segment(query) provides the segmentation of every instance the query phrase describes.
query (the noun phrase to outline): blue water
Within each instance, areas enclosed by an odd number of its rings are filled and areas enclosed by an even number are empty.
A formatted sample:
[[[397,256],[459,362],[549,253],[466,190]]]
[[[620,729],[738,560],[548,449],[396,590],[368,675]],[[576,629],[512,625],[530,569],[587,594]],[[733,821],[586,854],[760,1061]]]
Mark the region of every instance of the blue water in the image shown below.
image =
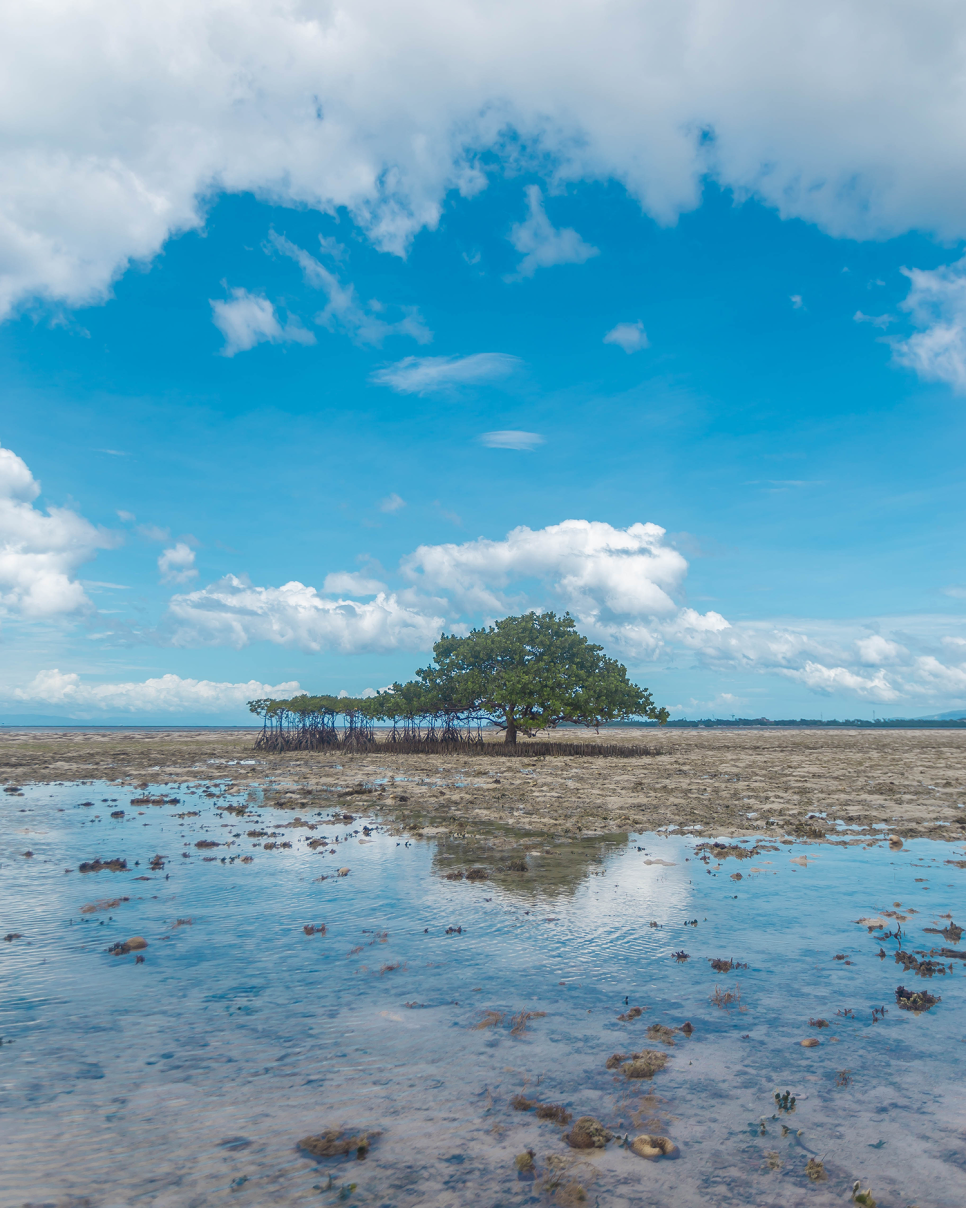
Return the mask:
[[[964,858],[962,845],[912,841],[897,853],[878,846],[778,845],[749,860],[702,863],[685,835],[614,836],[570,845],[512,835],[531,871],[506,872],[494,847],[485,882],[446,881],[445,872],[480,865],[478,843],[462,863],[460,841],[393,834],[362,815],[347,823],[312,814],[315,830],[289,827],[295,813],[255,807],[241,820],[218,808],[244,799],[169,788],[178,805],[131,805],[132,791],[96,784],[29,786],[0,802],[0,934],[22,934],[0,945],[0,1203],[112,1207],[126,1205],[521,1205],[842,1205],[858,1178],[882,1207],[962,1206],[966,1147],[964,967],[924,981],[894,963],[895,940],[879,941],[855,920],[889,909],[903,915],[904,948],[964,947],[922,929],[966,920],[966,871],[944,861]],[[561,1127],[508,1105],[517,1093],[599,1119],[620,1138],[648,1131],[672,1137],[678,1159],[648,1163],[614,1141],[601,1151],[569,1150]],[[296,1147],[300,1138],[332,1128],[371,1135],[369,1156],[315,1160]],[[666,1050],[669,1064],[650,1081],[631,1081],[604,1066],[608,1056],[646,1049]],[[896,1008],[899,984],[941,996],[940,1004],[918,1016]],[[669,1046],[645,1036],[649,1024],[678,1027],[687,1020],[695,1030]],[[78,872],[93,857],[127,859],[128,871]],[[109,946],[138,935],[149,944],[140,954],[111,955]],[[529,1148],[535,1152],[536,1178],[518,1177],[514,1157]],[[796,1111],[777,1117],[774,1091],[796,1095]],[[811,1182],[804,1169],[810,1157],[823,1161],[825,1181]],[[85,915],[83,905],[120,896],[130,901]],[[731,958],[747,967],[716,974],[708,959]],[[645,1009],[634,1022],[616,1019],[634,1005]],[[740,998],[716,1007],[715,988]],[[311,852],[307,839],[339,840]],[[521,1011],[536,1014],[513,1033]]]

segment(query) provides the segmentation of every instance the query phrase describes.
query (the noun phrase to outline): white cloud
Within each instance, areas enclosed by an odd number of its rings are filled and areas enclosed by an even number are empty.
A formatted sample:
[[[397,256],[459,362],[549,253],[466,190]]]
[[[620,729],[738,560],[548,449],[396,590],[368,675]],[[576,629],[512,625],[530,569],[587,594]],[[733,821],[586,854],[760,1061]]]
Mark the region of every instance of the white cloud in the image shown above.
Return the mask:
[[[946,382],[959,393],[966,393],[966,256],[955,263],[935,270],[903,269],[911,284],[909,292],[901,307],[909,313],[914,326],[921,329],[905,339],[894,338],[892,342],[893,356],[898,363],[915,371],[921,378]]]
[[[838,692],[864,699],[885,702],[891,702],[900,699],[901,694],[888,682],[885,673],[881,670],[871,677],[855,673],[842,666],[828,667],[808,660],[802,669],[780,669],[780,673],[804,684],[811,689],[826,693]]]
[[[315,588],[293,581],[276,588],[255,586],[231,574],[217,583],[191,593],[174,596],[169,604],[169,621],[172,643],[179,646],[222,645],[240,649],[255,641],[266,641],[307,651],[334,650],[345,653],[427,649],[440,634],[445,619],[403,603],[395,595],[379,592],[374,600],[364,603],[350,599],[331,600],[319,595]]]
[[[339,278],[308,252],[272,230],[269,237],[271,245],[282,254],[298,263],[308,284],[326,293],[327,303],[324,309],[315,316],[315,322],[332,331],[343,331],[359,344],[379,346],[389,335],[404,335],[414,339],[421,345],[432,341],[432,332],[428,329],[417,307],[400,307],[404,317],[395,322],[388,322],[379,316],[386,308],[375,299],[365,306],[358,301],[354,285],[343,286]],[[324,253],[331,255],[330,240],[320,239]]]
[[[284,325],[278,319],[273,303],[262,295],[250,293],[242,288],[234,288],[229,300],[209,300],[213,314],[213,322],[226,340],[220,355],[231,358],[240,352],[249,350],[261,342],[278,343],[294,342],[305,345],[315,344],[315,336],[303,327],[294,316],[290,316]]]
[[[481,384],[507,377],[522,364],[518,357],[501,353],[478,353],[462,357],[407,357],[397,363],[376,371],[371,376],[371,380],[379,384],[386,385],[400,393],[425,395],[450,392],[461,387]]]
[[[487,447],[525,451],[529,451],[546,442],[542,435],[537,433],[517,430],[498,430],[481,434],[479,438],[480,443]]]
[[[379,506],[381,511],[385,513],[394,513],[406,507],[406,501],[401,498],[397,493],[393,492],[382,500]]]
[[[322,589],[324,593],[332,594],[369,596],[379,594],[387,590],[386,584],[376,579],[359,572],[334,572],[326,575]]]
[[[525,221],[512,227],[509,237],[512,246],[523,255],[516,272],[507,280],[533,277],[538,268],[566,264],[581,264],[599,254],[599,249],[587,244],[573,228],[555,228],[546,215],[542,191],[539,186],[532,185],[527,188],[528,216]]]
[[[133,714],[194,712],[223,713],[243,707],[248,700],[269,697],[288,697],[301,690],[298,681],[269,685],[252,680],[245,683],[217,682],[184,678],[171,674],[138,682],[86,683],[75,673],[63,673],[57,669],[40,671],[27,686],[13,690],[13,698],[20,701],[60,706],[75,710],[110,710]]]
[[[688,564],[678,552],[663,544],[664,530],[653,524],[635,524],[623,531],[603,522],[569,520],[535,531],[523,526],[512,530],[502,542],[481,538],[459,545],[421,546],[401,562],[403,575],[423,593],[449,595],[462,609],[504,612],[515,597],[503,592],[514,580],[537,579],[554,597],[583,618],[632,613],[666,615],[676,611],[671,595],[680,588]]]
[[[559,0],[481,8],[467,0],[422,0],[402,7],[379,0],[281,2],[177,0],[151,4],[128,0],[39,0],[6,7],[0,49],[0,97],[7,135],[0,161],[0,314],[34,296],[74,306],[103,300],[130,261],[149,261],[172,233],[199,228],[208,199],[223,191],[254,194],[277,204],[347,212],[382,250],[402,252],[419,229],[435,227],[449,191],[470,195],[486,185],[485,154],[508,158],[560,181],[615,179],[662,223],[698,203],[705,178],[839,235],[868,239],[918,228],[952,241],[966,236],[966,127],[961,119],[961,56],[966,10],[952,4],[872,5],[855,0],[766,5],[750,0],[642,0],[636,5]]]
[[[98,549],[112,548],[119,543],[116,536],[91,524],[69,508],[48,507],[45,513],[33,505],[41,489],[23,460],[10,450],[0,447],[0,612],[36,618],[68,614],[89,607],[89,601],[75,575],[80,566],[94,557]]]
[[[649,346],[649,341],[641,321],[633,323],[619,323],[603,336],[603,342],[619,346],[628,354],[645,349]]]
[[[194,568],[195,558],[195,553],[185,542],[178,542],[172,547],[164,550],[157,561],[162,583],[186,584],[196,577],[199,572]]]
[[[164,526],[164,528],[153,525],[139,525],[136,529],[137,534],[146,540],[158,542],[167,542],[170,538],[170,530]]]
[[[897,643],[886,639],[877,634],[856,640],[855,644],[861,663],[869,665],[891,664],[900,661],[908,652],[904,647]]]
[[[803,309],[804,305],[802,295],[791,295],[789,299],[792,305],[793,309]]]
[[[853,318],[854,322],[870,324],[877,328],[884,329],[888,327],[890,323],[895,322],[895,317],[888,314],[884,314],[877,316],[872,316],[864,314],[861,310],[857,310]]]

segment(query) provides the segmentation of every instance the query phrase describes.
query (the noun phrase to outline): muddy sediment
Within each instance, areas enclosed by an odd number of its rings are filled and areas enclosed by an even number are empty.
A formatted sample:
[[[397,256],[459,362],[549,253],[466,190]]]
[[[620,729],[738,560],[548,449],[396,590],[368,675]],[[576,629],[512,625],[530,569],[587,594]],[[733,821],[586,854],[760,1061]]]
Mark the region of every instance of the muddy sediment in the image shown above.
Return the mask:
[[[254,751],[255,731],[159,731],[5,731],[0,734],[0,783],[106,781],[142,791],[166,787],[165,804],[174,804],[173,787],[217,782],[218,797],[253,794],[267,803],[303,811],[325,809],[378,815],[435,838],[489,824],[577,838],[677,828],[723,836],[753,835],[821,840],[842,838],[834,822],[853,828],[851,834],[963,840],[966,834],[966,738],[963,730],[856,731],[762,730],[647,731],[649,742],[665,753],[648,757],[615,759],[573,756],[504,760],[467,752],[449,755],[395,755],[390,748],[359,754],[336,751],[271,754]],[[588,741],[635,742],[640,736],[634,730],[583,735]],[[506,875],[526,877],[526,870],[506,871]]]

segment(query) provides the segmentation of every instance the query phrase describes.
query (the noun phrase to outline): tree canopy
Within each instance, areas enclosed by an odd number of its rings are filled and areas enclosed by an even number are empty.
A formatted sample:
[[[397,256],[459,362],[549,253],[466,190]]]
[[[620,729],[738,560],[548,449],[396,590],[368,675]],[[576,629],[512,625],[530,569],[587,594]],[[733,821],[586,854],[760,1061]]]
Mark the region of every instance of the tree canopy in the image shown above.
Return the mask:
[[[507,743],[515,743],[519,731],[529,734],[567,722],[594,727],[615,720],[640,716],[666,723],[668,711],[656,708],[650,693],[628,681],[626,668],[577,631],[575,620],[568,614],[530,612],[522,616],[504,618],[488,628],[474,630],[464,637],[443,635],[433,648],[434,664],[416,673],[428,696],[447,702],[458,711],[482,717],[505,731]]]

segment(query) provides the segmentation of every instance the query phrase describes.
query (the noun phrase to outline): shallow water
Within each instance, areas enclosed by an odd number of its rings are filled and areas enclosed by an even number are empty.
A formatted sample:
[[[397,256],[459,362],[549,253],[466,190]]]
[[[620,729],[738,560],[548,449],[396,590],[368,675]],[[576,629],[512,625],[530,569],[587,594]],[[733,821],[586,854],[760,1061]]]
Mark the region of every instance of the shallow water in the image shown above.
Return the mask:
[[[885,909],[904,914],[905,950],[965,946],[922,931],[966,916],[961,846],[914,841],[904,848],[775,844],[752,859],[702,863],[687,836],[623,836],[566,845],[525,837],[529,872],[502,870],[500,848],[406,837],[313,815],[317,829],[289,828],[294,812],[259,809],[241,821],[218,807],[245,801],[171,789],[180,805],[131,805],[132,792],[98,784],[30,787],[2,799],[0,933],[23,933],[0,945],[0,1199],[4,1205],[394,1205],[825,1205],[846,1203],[857,1178],[881,1206],[961,1206],[966,1150],[964,961],[925,981],[895,963],[896,940],[879,941],[855,920]],[[648,1163],[615,1142],[595,1152],[568,1149],[561,1127],[508,1105],[519,1094],[596,1117],[618,1136],[660,1132],[679,1146],[679,1158]],[[369,1157],[314,1160],[296,1147],[300,1137],[342,1127],[371,1136]],[[668,1066],[647,1082],[605,1068],[608,1056],[647,1048],[667,1051]],[[895,1006],[897,985],[942,996],[932,1010],[916,1016]],[[668,1046],[645,1036],[649,1024],[678,1027],[687,1020],[695,1030]],[[447,881],[445,873],[485,859],[493,875],[483,882]],[[94,857],[127,859],[128,871],[81,874],[79,864]],[[147,940],[143,963],[106,949],[137,934]],[[536,1178],[518,1177],[513,1158],[530,1147],[536,1154]],[[804,1171],[809,1157],[822,1160],[826,1179],[812,1183]],[[777,1113],[775,1090],[796,1095],[795,1112]],[[83,904],[127,896],[114,908],[82,915]],[[709,958],[731,958],[749,967],[715,973]],[[254,828],[293,846],[266,851]],[[716,989],[741,996],[719,1007],[711,1001]],[[305,840],[323,837],[339,842],[311,852]],[[646,1008],[634,1022],[617,1021],[629,1006]],[[305,935],[303,925],[325,923],[326,935]],[[204,838],[233,846],[199,850]]]

